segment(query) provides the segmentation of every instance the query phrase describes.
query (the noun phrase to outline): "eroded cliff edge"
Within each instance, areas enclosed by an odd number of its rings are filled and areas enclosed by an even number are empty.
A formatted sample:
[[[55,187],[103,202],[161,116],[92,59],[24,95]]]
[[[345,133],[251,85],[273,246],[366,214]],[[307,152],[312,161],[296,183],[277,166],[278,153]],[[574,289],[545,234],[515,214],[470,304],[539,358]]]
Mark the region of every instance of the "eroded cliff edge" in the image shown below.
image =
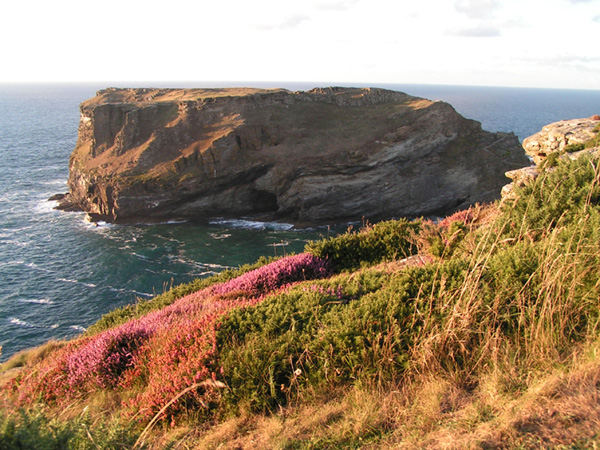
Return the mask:
[[[98,91],[97,96],[82,103],[78,142],[70,160],[69,193],[61,202],[61,208],[86,210],[94,219],[121,222],[175,219],[205,220],[214,216],[233,217],[247,216],[290,221],[296,223],[313,223],[446,213],[473,203],[497,198],[506,180],[504,172],[527,165],[528,161],[514,134],[483,132],[479,123],[462,117],[448,103],[431,101],[384,89],[329,88],[292,92],[286,90],[234,89],[110,89]]]

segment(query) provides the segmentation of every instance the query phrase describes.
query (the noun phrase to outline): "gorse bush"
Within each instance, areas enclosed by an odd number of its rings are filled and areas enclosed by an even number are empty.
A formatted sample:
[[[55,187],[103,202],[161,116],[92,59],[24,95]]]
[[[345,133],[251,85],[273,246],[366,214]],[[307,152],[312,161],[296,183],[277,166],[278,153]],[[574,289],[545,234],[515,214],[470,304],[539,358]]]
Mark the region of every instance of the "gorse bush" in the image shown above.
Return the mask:
[[[341,275],[330,280],[301,286],[268,298],[256,307],[233,311],[223,319],[217,333],[217,341],[221,351],[220,357],[226,383],[233,388],[224,393],[226,406],[235,412],[241,406],[256,411],[271,411],[308,392],[323,390],[346,383],[380,383],[396,378],[410,367],[409,350],[413,345],[424,320],[414,312],[425,309],[429,298],[440,295],[441,284],[434,282],[439,277],[446,279],[444,290],[453,291],[460,286],[467,267],[465,263],[451,263],[408,269],[404,272],[390,273],[372,269],[349,275]]]
[[[414,242],[414,234],[420,230],[420,221],[410,222],[404,219],[381,222],[368,226],[357,232],[350,231],[341,235],[318,241],[310,241],[304,250],[322,258],[327,259],[337,271],[352,269],[384,261],[390,261],[396,259],[401,259],[416,253],[417,248]]]

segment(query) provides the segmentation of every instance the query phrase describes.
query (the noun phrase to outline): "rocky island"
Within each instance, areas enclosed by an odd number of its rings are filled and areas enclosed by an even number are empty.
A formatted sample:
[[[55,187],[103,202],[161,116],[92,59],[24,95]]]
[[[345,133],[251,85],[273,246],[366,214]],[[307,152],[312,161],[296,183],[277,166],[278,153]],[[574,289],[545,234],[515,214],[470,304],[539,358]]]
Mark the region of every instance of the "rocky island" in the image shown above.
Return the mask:
[[[485,132],[478,122],[464,118],[447,103],[422,99],[399,92],[372,88],[334,88],[293,92],[282,89],[103,89],[96,96],[82,103],[78,142],[70,160],[69,193],[60,201],[59,208],[87,211],[94,220],[118,222],[154,221],[176,219],[204,221],[212,217],[248,217],[308,224],[368,218],[373,220],[397,216],[442,215],[478,202],[495,199],[506,182],[503,173],[529,163],[515,134]]]

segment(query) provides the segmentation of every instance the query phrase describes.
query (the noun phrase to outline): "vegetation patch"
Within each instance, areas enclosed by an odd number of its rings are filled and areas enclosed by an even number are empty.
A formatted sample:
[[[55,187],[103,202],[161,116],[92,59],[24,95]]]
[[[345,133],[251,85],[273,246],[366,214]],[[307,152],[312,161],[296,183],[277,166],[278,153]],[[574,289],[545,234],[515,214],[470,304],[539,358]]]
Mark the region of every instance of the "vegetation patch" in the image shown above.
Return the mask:
[[[445,446],[444,435],[463,446],[516,446],[587,445],[598,440],[590,424],[598,416],[597,405],[600,276],[600,160],[584,156],[575,161],[557,159],[552,170],[543,171],[533,183],[517,188],[517,199],[461,211],[437,223],[428,220],[383,222],[307,245],[305,252],[181,287],[145,303],[122,309],[80,338],[21,359],[11,368],[25,367],[2,388],[0,398],[5,406],[0,438],[12,443],[31,436],[63,445],[87,440],[80,430],[89,430],[88,440],[109,447],[136,439],[138,447],[148,441],[160,446],[252,446],[289,448],[387,446]],[[570,379],[586,379],[577,401],[589,409],[573,407],[576,398],[553,386],[567,386]],[[72,414],[68,421],[54,422],[71,405],[91,411],[92,423]],[[577,373],[586,362],[585,378],[572,374],[553,385],[549,376],[561,371]],[[564,408],[548,416],[549,399],[559,399]],[[419,264],[379,263],[400,260],[419,253]],[[566,432],[553,434],[539,424],[553,424]],[[100,438],[102,430],[114,417],[118,424]],[[187,430],[167,441],[177,429]]]

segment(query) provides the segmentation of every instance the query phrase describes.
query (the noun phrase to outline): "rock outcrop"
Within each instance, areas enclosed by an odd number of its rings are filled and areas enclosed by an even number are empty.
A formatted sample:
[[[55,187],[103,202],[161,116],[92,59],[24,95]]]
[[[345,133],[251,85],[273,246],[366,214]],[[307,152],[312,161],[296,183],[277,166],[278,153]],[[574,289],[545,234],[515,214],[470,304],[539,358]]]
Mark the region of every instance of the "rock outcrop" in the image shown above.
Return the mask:
[[[595,130],[600,123],[600,116],[596,115],[588,118],[565,120],[549,124],[543,127],[541,131],[523,140],[523,146],[525,151],[532,159],[534,163],[538,165],[549,155],[553,153],[569,152],[569,146],[573,147],[578,144],[583,145],[595,136],[596,132]]]
[[[431,101],[384,89],[330,88],[301,91],[246,89],[119,89],[109,88],[98,92],[96,97],[82,103],[78,143],[70,159],[69,194],[60,202],[63,208],[85,210],[96,220],[127,222],[175,219],[205,220],[211,217],[251,217],[307,224],[373,218],[443,214],[471,204],[496,198],[505,182],[504,171],[524,166],[528,162],[514,134],[483,132],[479,123],[462,117],[448,103]]]
[[[515,198],[515,186],[523,186],[535,180],[544,169],[552,169],[544,162],[550,157],[576,159],[586,154],[600,153],[600,115],[595,115],[588,118],[565,120],[549,124],[543,127],[541,131],[523,140],[523,148],[535,164],[509,171],[504,174],[513,182],[506,185],[502,188],[501,195],[503,200]]]

